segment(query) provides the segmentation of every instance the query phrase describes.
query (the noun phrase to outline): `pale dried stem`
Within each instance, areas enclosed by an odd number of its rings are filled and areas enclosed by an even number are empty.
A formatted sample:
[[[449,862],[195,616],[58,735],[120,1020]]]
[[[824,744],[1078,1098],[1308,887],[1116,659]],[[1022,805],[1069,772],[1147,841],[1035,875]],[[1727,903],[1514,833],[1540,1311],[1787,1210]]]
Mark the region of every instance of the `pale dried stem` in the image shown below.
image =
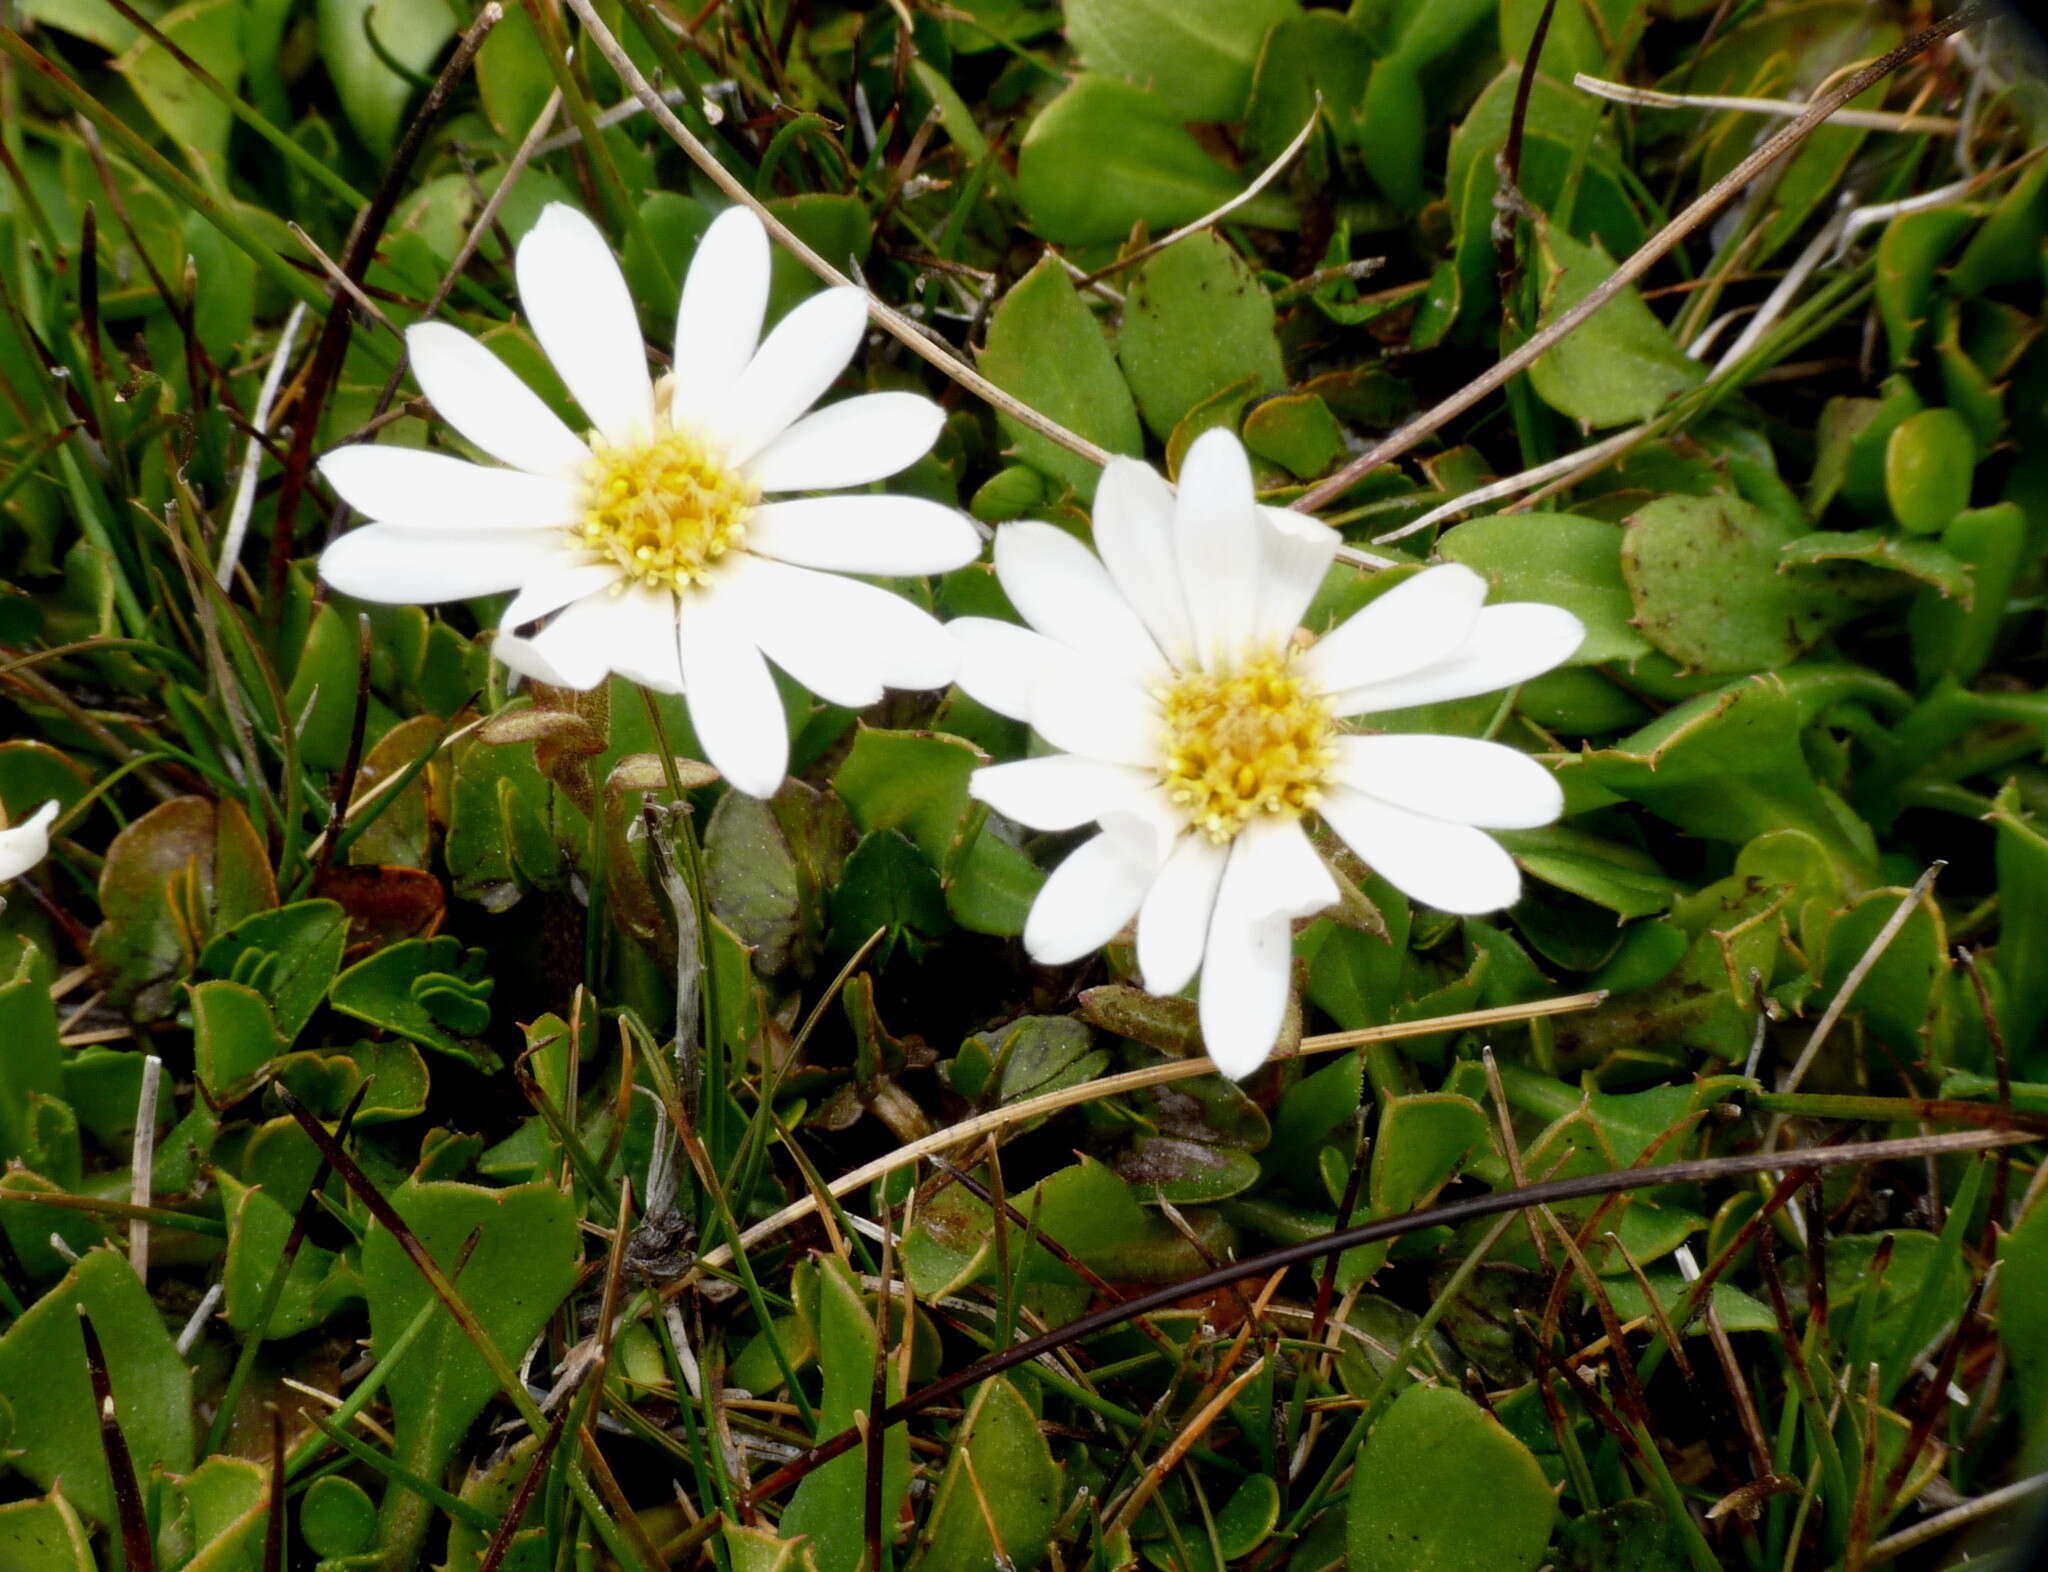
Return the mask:
[[[144,1057],[132,1148],[130,1200],[134,1206],[148,1207],[153,1193],[152,1176],[163,1067],[161,1059],[152,1053]],[[146,1286],[148,1277],[150,1229],[147,1220],[137,1217],[129,1223],[129,1257],[137,1278]]]
[[[827,1194],[839,1199],[896,1170],[998,1131],[1078,1104],[1215,1072],[1214,1061],[1202,1055],[1101,1078],[988,1111],[893,1150],[826,1185]],[[1592,992],[1411,1022],[1303,1038],[1294,1057],[1447,1032],[1481,1029],[1592,1008],[1605,999],[1605,993]],[[808,1195],[744,1231],[739,1247],[746,1250],[819,1211],[818,1198]],[[673,1298],[705,1273],[731,1264],[733,1248],[724,1244],[700,1257],[693,1268],[664,1287],[663,1298]]]
[[[1574,86],[1601,99],[1640,107],[1715,110],[1768,114],[1791,118],[1804,113],[1809,106],[1805,101],[1718,95],[1674,94],[1601,79],[1582,72],[1574,75]],[[1949,134],[1960,131],[1962,122],[1946,117],[1844,108],[1832,117],[1837,125],[1883,131]]]
[[[1866,1566],[1888,1560],[1987,1516],[1993,1515],[2048,1489],[2048,1472],[2036,1474],[1971,1500],[1872,1544],[1865,1557]]]
[[[1321,95],[1317,93],[1315,106],[1301,128],[1277,157],[1244,189],[1213,210],[1127,255],[1119,257],[1103,267],[1078,279],[1080,286],[1093,286],[1110,276],[1162,252],[1185,238],[1209,228],[1252,200],[1270,184],[1298,154],[1315,129],[1321,108]]]
[[[1790,154],[1809,135],[1863,91],[1944,38],[1977,20],[1983,12],[1982,0],[1975,0],[1839,83],[1740,162],[1570,308],[1536,330],[1521,345],[1424,414],[1406,424],[1292,502],[1296,510],[1313,511],[1340,496],[1365,475],[1405,453],[1522,372],[1640,278],[1693,231],[1713,217],[1755,177]],[[571,0],[581,8],[589,0]]]
[[[267,427],[288,366],[291,349],[307,311],[304,301],[295,303],[282,329],[250,418],[251,433],[241,466],[216,569],[216,581],[224,592],[229,590],[253,512],[258,477],[264,448],[261,438]]]

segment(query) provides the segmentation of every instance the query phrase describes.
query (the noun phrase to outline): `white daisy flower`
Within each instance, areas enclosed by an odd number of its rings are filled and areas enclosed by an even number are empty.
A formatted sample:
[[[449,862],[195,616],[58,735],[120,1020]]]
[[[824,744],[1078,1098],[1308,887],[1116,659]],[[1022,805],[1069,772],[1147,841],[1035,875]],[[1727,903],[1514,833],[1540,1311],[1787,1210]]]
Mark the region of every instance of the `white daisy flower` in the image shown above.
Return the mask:
[[[599,230],[574,208],[552,204],[520,243],[514,260],[520,300],[532,331],[594,429],[579,437],[486,347],[451,325],[420,323],[406,334],[414,375],[441,418],[504,468],[411,448],[356,444],[326,454],[319,468],[338,494],[372,522],[339,538],[321,557],[321,575],[342,592],[382,603],[430,603],[516,590],[494,649],[509,666],[552,684],[588,690],[614,671],[659,691],[685,693],[701,746],[731,784],[757,797],[773,794],[787,770],[785,719],[767,660],[832,704],[865,707],[889,688],[932,689],[952,680],[953,650],[937,621],[898,596],[842,574],[919,575],[958,568],[979,554],[979,538],[964,515],[929,500],[875,495],[785,498],[782,494],[861,486],[913,464],[937,439],[944,415],[932,400],[907,392],[864,393],[808,414],[861,344],[867,301],[858,287],[831,288],[798,304],[762,339],[770,276],[769,239],[750,210],[728,209],[706,231],[680,292],[673,373],[653,381],[628,287]],[[551,617],[530,640],[513,631]]]
[[[1335,553],[1337,532],[1298,513],[1257,505],[1247,459],[1234,434],[1219,428],[1189,447],[1177,496],[1142,462],[1112,459],[1094,500],[1095,555],[1069,534],[1038,521],[1003,525],[994,549],[998,579],[1029,627],[971,617],[948,625],[961,647],[960,687],[992,709],[1027,722],[1059,752],[977,770],[970,790],[1000,813],[1040,831],[1102,826],[1052,873],[1027,918],[1025,946],[1041,964],[1065,964],[1104,944],[1135,917],[1137,961],[1147,989],[1177,994],[1201,971],[1200,1018],[1208,1051],[1225,1073],[1242,1078],[1266,1059],[1280,1032],[1290,987],[1291,921],[1335,905],[1339,888],[1306,833],[1312,810],[1380,874],[1412,897],[1443,910],[1472,915],[1509,905],[1519,896],[1519,870],[1488,830],[1540,826],[1558,817],[1563,795],[1552,773],[1526,755],[1494,742],[1433,735],[1382,735],[1344,725],[1352,717],[1504,689],[1556,666],[1577,648],[1585,630],[1570,612],[1544,604],[1485,605],[1486,581],[1463,565],[1434,566],[1400,584],[1312,644],[1297,628]]]
[[[47,856],[49,849],[49,826],[59,813],[59,804],[53,799],[42,805],[31,817],[19,825],[0,829],[0,884],[4,884],[29,871]]]

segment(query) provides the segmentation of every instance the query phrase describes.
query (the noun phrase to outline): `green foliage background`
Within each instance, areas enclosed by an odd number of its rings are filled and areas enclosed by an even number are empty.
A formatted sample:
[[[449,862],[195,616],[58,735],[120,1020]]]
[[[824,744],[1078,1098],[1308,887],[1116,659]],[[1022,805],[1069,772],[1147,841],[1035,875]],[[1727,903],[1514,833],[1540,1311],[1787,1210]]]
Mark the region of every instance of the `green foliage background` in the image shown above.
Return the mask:
[[[1570,0],[1525,73],[1538,0],[601,1],[594,8],[727,171],[810,243],[1072,432],[1171,469],[1202,430],[1237,429],[1272,503],[1330,480],[1318,513],[1387,567],[1338,566],[1310,614],[1319,631],[1432,558],[1579,614],[1590,634],[1573,663],[1512,693],[1409,712],[1401,728],[1495,737],[1542,756],[1567,787],[1564,821],[1506,837],[1528,877],[1524,901],[1486,921],[1429,912],[1354,864],[1355,899],[1297,936],[1304,1060],[1091,1096],[1090,1083],[1196,1053],[1191,1006],[1139,994],[1127,951],[1040,971],[1014,941],[1059,839],[1020,837],[966,797],[975,764],[1025,752],[1022,730],[958,694],[898,696],[859,716],[785,690],[796,777],[768,804],[726,793],[699,767],[683,707],[631,691],[509,693],[484,639],[498,607],[367,608],[322,591],[311,558],[342,518],[305,461],[348,439],[464,450],[401,373],[397,330],[431,312],[472,329],[573,416],[516,310],[508,250],[549,200],[584,206],[613,237],[654,343],[720,193],[638,107],[567,7],[516,4],[452,73],[468,0],[16,0],[0,41],[0,787],[10,821],[60,801],[56,848],[0,911],[0,1568],[514,1567],[947,1568],[1857,1568],[1910,1551],[1916,1522],[2021,1479],[2048,1434],[2048,1227],[2037,1145],[1829,1170],[1809,1186],[1730,1178],[1407,1234],[1149,1317],[989,1380],[815,1469],[774,1470],[908,1390],[1120,1295],[1438,1199],[1682,1157],[1990,1126],[2034,1130],[2048,1113],[2048,704],[2041,692],[2048,501],[2048,102],[2019,35],[1982,23],[1855,100],[1910,119],[1825,127],[1522,377],[1362,478],[1329,477],[1572,305],[1755,144],[1755,113],[1609,103],[1575,73],[1685,94],[1802,99],[1926,18],[1862,0]],[[846,381],[944,397],[939,445],[895,485],[1001,522],[1039,516],[1086,536],[1094,466],[879,340]],[[863,1164],[968,1119],[1000,1135],[877,1180],[737,1252],[739,1233]],[[1013,615],[982,565],[897,589],[944,615]],[[79,1311],[96,1334],[135,1488],[109,1463]],[[1308,128],[1273,182],[1164,251],[1143,245],[1237,197]],[[1552,464],[1550,485],[1448,508],[1490,481]],[[1425,1023],[1491,1007],[1525,1016],[1485,1033]],[[223,588],[214,571],[238,513],[251,535]],[[304,1128],[345,1118],[343,1173]],[[780,256],[774,313],[815,285]],[[1599,1005],[1543,1016],[1519,1008],[1588,990]],[[259,388],[282,355],[281,394],[258,434]]]

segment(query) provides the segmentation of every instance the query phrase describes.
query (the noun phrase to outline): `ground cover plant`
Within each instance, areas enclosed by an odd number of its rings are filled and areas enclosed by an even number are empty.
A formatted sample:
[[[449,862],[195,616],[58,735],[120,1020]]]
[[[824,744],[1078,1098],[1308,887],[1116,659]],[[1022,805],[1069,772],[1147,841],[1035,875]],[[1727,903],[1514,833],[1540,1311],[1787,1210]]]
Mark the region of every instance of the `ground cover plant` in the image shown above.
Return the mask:
[[[2041,695],[2048,517],[2048,93],[2029,34],[1995,12],[1845,0],[703,0],[16,0],[0,18],[0,1569],[589,1568],[1615,1569],[2018,1566],[2048,1456],[2048,703]]]

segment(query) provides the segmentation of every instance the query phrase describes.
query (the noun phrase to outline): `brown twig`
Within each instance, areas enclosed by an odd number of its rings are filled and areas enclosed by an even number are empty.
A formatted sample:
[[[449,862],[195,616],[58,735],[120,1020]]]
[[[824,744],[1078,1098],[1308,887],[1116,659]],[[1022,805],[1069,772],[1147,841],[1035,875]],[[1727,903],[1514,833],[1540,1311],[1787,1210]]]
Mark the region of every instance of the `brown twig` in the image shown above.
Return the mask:
[[[84,1305],[77,1307],[88,1373],[98,1418],[100,1437],[117,1513],[123,1551],[128,1572],[155,1572],[156,1564],[144,1504],[132,1458],[119,1422],[103,1346]]]

